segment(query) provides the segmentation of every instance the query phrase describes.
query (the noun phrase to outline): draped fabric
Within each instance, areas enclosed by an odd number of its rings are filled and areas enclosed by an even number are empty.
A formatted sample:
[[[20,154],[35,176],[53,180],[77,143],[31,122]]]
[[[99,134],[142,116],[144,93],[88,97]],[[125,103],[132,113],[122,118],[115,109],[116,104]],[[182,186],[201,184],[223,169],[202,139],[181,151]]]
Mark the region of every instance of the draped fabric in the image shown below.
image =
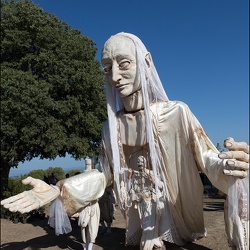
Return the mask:
[[[107,183],[106,181],[109,176],[107,172],[105,177],[101,172],[96,169],[93,169],[81,174],[59,181],[57,184],[60,187],[61,191],[62,202],[66,212],[70,217],[78,212],[81,212],[83,208],[92,204],[92,202],[96,200],[103,195],[105,187],[106,187]]]
[[[51,227],[55,229],[55,233],[57,236],[61,234],[66,234],[72,231],[72,229],[70,221],[66,212],[65,212],[63,204],[60,195],[58,198],[51,202],[50,210],[50,214],[49,218],[48,223]]]
[[[206,231],[204,227],[203,212],[203,186],[198,172],[204,172],[215,186],[226,194],[227,192],[227,181],[228,177],[223,174],[223,169],[226,161],[218,159],[218,151],[209,139],[198,121],[185,104],[181,102],[171,101],[154,103],[150,105],[154,137],[159,161],[160,177],[164,184],[164,207],[160,209],[158,218],[159,222],[159,226],[158,230],[163,239],[181,245],[188,241],[192,241],[204,236]],[[120,164],[125,169],[132,166],[136,166],[137,156],[142,155],[148,158],[148,146],[147,141],[136,138],[143,136],[143,127],[138,127],[144,110],[131,114],[127,114],[123,112],[119,112],[117,118],[127,122],[130,127],[127,131],[126,137],[133,137],[132,141],[145,142],[140,145],[126,145],[122,140],[123,136],[120,136],[122,147],[120,150],[121,158],[125,160]],[[131,204],[127,188],[127,194],[126,199],[121,207],[127,220],[127,237],[132,238],[141,233],[140,223],[135,223],[138,219],[137,211],[133,210]],[[109,129],[107,123],[103,129],[103,147],[102,154],[109,158],[105,160],[108,168],[112,167],[112,154],[109,137]],[[126,187],[126,171],[120,171],[120,183]],[[132,240],[127,238],[127,243]],[[133,231],[132,236],[129,230]],[[136,131],[131,131],[133,127]]]
[[[149,150],[148,153],[151,159],[152,169],[156,178],[158,170],[157,167],[157,161],[159,161],[158,156],[155,152],[152,127],[150,116],[150,109],[149,107],[151,102],[164,101],[168,101],[168,98],[164,89],[161,81],[154,65],[153,60],[144,44],[142,42],[138,37],[130,33],[121,32],[114,35],[117,36],[131,39],[134,44],[136,52],[136,59],[137,71],[140,81],[143,98],[143,102],[145,122],[145,133],[147,137]],[[117,127],[117,123],[116,116],[117,112],[123,109],[123,103],[119,94],[115,89],[113,85],[108,81],[106,76],[106,92],[107,102],[108,120],[109,126],[111,130],[110,136],[112,156],[113,168],[114,177],[115,183],[119,183],[119,172],[122,171],[122,167],[120,164],[122,159],[120,158],[119,149],[117,138],[119,136],[116,129],[112,129]],[[157,202],[159,207],[159,199],[160,193],[157,182],[156,180],[155,185]],[[119,194],[121,191],[119,185],[116,185],[116,188]],[[146,56],[150,61],[150,68],[145,59]],[[118,198],[118,203],[121,205],[120,195]]]
[[[203,215],[203,186],[199,175],[202,171],[209,179],[213,185],[226,194],[230,186],[229,176],[222,174],[227,160],[218,159],[218,151],[207,136],[199,122],[185,103],[174,101],[153,103],[150,107],[156,151],[159,157],[159,177],[163,183],[163,196],[161,200],[162,206],[158,207],[153,230],[154,237],[159,237],[164,240],[180,245],[198,239],[206,234]],[[124,134],[118,129],[120,147],[119,152],[121,160],[121,166],[124,171],[119,171],[119,178],[120,194],[114,184],[114,191],[121,200],[120,207],[127,223],[126,238],[126,244],[137,245],[142,238],[142,229],[140,223],[139,210],[133,205],[129,193],[129,185],[125,170],[129,167],[135,168],[137,164],[137,158],[141,155],[148,159],[148,144],[144,133],[145,129],[143,120],[144,110],[130,114],[120,111],[117,115],[118,125],[122,120],[125,127]],[[96,170],[86,175],[86,173],[78,175],[76,179],[67,178],[64,182],[61,194],[65,210],[72,214],[81,208],[86,207],[89,202],[101,197],[106,186],[110,185],[114,180],[113,175],[113,164],[108,121],[103,125],[102,144],[99,167],[102,173]],[[244,217],[244,223],[239,223],[226,214],[225,218],[227,233],[231,243],[236,244],[242,241],[242,225],[248,225],[249,219],[247,211],[247,218]],[[237,205],[240,206],[241,199],[239,200]]]

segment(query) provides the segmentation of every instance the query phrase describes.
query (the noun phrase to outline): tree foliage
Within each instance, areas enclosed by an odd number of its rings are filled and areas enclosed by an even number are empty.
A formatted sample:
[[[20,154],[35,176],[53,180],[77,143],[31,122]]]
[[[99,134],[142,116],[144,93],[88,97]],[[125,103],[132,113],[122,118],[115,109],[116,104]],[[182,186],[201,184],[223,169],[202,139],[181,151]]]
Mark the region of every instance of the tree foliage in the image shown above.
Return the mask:
[[[45,169],[45,174],[47,177],[51,176],[52,173],[54,173],[54,174],[58,180],[66,179],[65,178],[65,174],[64,170],[60,167],[53,167],[55,168],[49,167],[46,171]]]
[[[31,187],[30,186],[26,186],[22,184],[22,179],[24,178],[13,179],[15,178],[10,178],[8,184],[8,190],[4,191],[4,192],[3,196],[5,197],[9,197],[15,195],[16,195],[24,191],[30,190]]]
[[[54,15],[45,12],[39,7],[28,0],[14,1],[1,1],[1,104],[1,160],[2,182],[8,177],[10,167],[17,166],[19,162],[30,160],[35,157],[53,159],[59,156],[63,157],[68,153],[76,159],[97,155],[100,141],[102,124],[106,117],[106,104],[104,92],[104,82],[99,62],[95,58],[96,52],[95,43],[90,39],[60,20]]]
[[[37,169],[39,170],[35,170],[29,171],[31,172],[27,175],[25,175],[25,178],[29,176],[37,179],[44,180],[45,171],[41,169]]]

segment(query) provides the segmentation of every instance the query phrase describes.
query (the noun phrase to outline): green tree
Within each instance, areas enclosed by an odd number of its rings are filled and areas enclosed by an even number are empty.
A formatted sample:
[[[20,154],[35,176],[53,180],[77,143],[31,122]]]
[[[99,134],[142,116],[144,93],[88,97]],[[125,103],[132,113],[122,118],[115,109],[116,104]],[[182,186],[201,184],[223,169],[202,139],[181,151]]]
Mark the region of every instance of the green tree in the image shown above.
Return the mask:
[[[31,189],[30,188],[29,186],[24,186],[21,181],[23,179],[21,178],[16,179],[10,178],[9,181],[8,190],[9,191],[5,192],[10,194],[6,194],[7,197],[15,195],[27,190]]]
[[[57,18],[56,16],[42,11],[40,7],[28,0],[14,1],[1,0],[1,108],[1,127],[0,131],[1,141],[1,192],[6,189],[10,168],[15,167],[21,162],[37,157],[49,159],[54,159],[58,156],[63,157],[68,153],[75,159],[97,155],[101,134],[102,123],[106,118],[106,110],[103,75],[100,68],[100,63],[95,58],[97,50],[93,41]]]
[[[29,174],[24,177],[26,177],[30,176],[37,179],[44,180],[45,171],[41,169],[37,169],[39,170],[34,170],[30,171],[30,172]]]
[[[65,179],[65,175],[64,170],[60,167],[50,167],[46,170],[45,171],[45,175],[48,177],[50,177],[53,172],[54,174],[58,180]]]

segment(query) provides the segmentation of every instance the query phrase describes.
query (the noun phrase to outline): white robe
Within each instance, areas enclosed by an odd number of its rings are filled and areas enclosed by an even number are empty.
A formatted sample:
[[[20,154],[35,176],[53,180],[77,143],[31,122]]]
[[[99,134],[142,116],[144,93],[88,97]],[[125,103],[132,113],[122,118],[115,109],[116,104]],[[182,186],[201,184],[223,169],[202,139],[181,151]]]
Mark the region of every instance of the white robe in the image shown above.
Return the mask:
[[[162,236],[163,239],[181,245],[188,241],[192,241],[203,236],[205,232],[203,214],[203,186],[199,175],[199,171],[204,172],[215,186],[223,192],[227,193],[227,177],[223,173],[225,162],[218,158],[218,151],[209,139],[198,121],[185,104],[181,102],[163,102],[151,105],[153,130],[156,144],[160,152],[160,159],[161,179],[165,181],[168,197],[164,202],[165,204],[161,212],[158,236]],[[121,136],[126,165],[129,166],[136,166],[137,157],[148,151],[146,139],[142,139],[144,131],[143,126],[140,126],[144,111],[139,111],[132,114],[126,114],[119,112],[118,116],[121,120],[123,124],[127,123],[130,127],[134,127],[135,131],[126,131],[126,127],[120,131],[125,131]],[[131,241],[140,231],[140,223],[137,223],[137,211],[133,211],[133,208],[127,208],[126,214],[127,215],[127,243],[131,245]],[[109,128],[104,126],[103,135],[104,151],[108,158],[108,162],[112,164],[112,158],[109,140]]]
[[[199,171],[204,172],[213,185],[223,192],[227,194],[228,186],[228,176],[224,175],[223,171],[226,161],[218,158],[218,151],[206,134],[199,122],[189,109],[187,105],[181,102],[173,101],[150,104],[151,109],[153,129],[156,146],[159,150],[161,177],[165,185],[165,194],[164,207],[159,214],[159,227],[154,229],[163,240],[173,242],[178,245],[182,245],[188,242],[193,241],[205,235],[205,231],[203,213],[203,186],[199,175]],[[126,114],[121,111],[118,114],[118,118],[123,122],[124,130],[120,131],[121,143],[122,143],[121,158],[124,157],[125,167],[136,166],[137,157],[141,154],[145,156],[148,150],[148,146],[146,142],[140,138],[144,136],[144,128],[141,120],[144,115],[144,110],[130,114]],[[103,125],[102,144],[102,148],[100,156],[100,166],[103,172],[102,178],[99,174],[95,174],[102,180],[98,182],[94,176],[95,183],[93,186],[96,193],[90,195],[85,192],[86,198],[81,195],[81,199],[75,199],[76,195],[70,196],[76,189],[79,193],[84,192],[74,186],[73,182],[67,185],[65,198],[62,191],[62,195],[67,211],[67,204],[75,204],[76,209],[84,205],[84,200],[91,200],[91,195],[95,197],[104,191],[104,186],[108,186],[113,181],[112,158],[112,153],[110,143],[108,121]],[[131,208],[125,207],[124,215],[126,215],[127,222],[126,241],[129,245],[131,237],[136,234],[140,237],[141,231],[138,213]],[[136,124],[134,131],[126,130],[126,123],[124,126],[124,121],[129,123]],[[121,185],[116,183],[114,189],[116,192],[116,185]],[[117,199],[120,195],[116,193]]]

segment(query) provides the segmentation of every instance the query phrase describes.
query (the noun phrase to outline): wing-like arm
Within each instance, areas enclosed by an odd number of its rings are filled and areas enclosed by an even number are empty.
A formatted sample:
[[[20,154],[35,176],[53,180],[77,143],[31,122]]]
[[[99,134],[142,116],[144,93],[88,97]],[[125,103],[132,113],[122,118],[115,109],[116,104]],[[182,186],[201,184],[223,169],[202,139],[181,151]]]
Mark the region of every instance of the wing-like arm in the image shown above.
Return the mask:
[[[45,205],[51,201],[55,200],[60,195],[65,210],[69,216],[77,212],[102,196],[106,187],[112,183],[113,178],[110,160],[110,150],[106,150],[105,140],[108,140],[109,135],[106,133],[107,129],[103,129],[103,136],[102,145],[100,153],[100,159],[99,170],[95,169],[60,181],[55,185],[58,187],[46,184],[44,181],[30,177],[27,178],[22,181],[24,185],[31,185],[33,189],[8,198],[1,201],[1,205],[13,212],[18,211],[22,213],[29,212],[40,207]]]
[[[209,138],[201,125],[197,119],[186,105],[185,111],[183,112],[183,116],[185,116],[188,124],[188,129],[189,139],[193,153],[193,156],[195,160],[198,170],[204,173],[215,187],[227,194],[228,186],[228,176],[224,175],[224,171],[226,164],[226,160],[218,158],[219,151],[214,145]]]
[[[234,247],[241,249],[249,249],[249,203],[247,197],[249,197],[249,146],[244,142],[236,142],[231,138],[225,139],[224,146],[229,151],[220,153],[208,138],[201,126],[194,116],[190,115],[191,127],[191,132],[193,135],[194,154],[197,162],[197,165],[203,173],[205,173],[213,185],[226,194],[227,194],[227,199],[225,203],[224,215],[227,235],[229,243]]]
[[[89,205],[94,201],[101,197],[106,187],[107,183],[104,173],[101,172],[95,169],[88,171],[83,173],[63,180],[58,182],[57,185],[60,188],[62,201],[66,213],[70,216],[80,211],[85,207]]]
[[[233,138],[229,138],[225,141],[224,146],[230,151],[220,153],[208,137],[197,119],[191,112],[188,107],[186,112],[189,123],[189,129],[190,139],[192,144],[193,152],[199,170],[203,172],[209,179],[214,186],[226,194],[228,194],[229,182],[229,176],[232,175],[239,178],[243,178],[247,176],[249,167],[248,163],[249,161],[249,147],[246,143],[240,142],[242,143],[234,142]]]
[[[111,150],[109,144],[109,135],[107,127],[105,126],[106,122],[103,127],[102,138],[102,142],[99,157],[99,165],[98,170],[96,169],[65,179],[57,183],[61,191],[61,196],[65,211],[66,211],[69,216],[72,215],[81,210],[88,205],[93,201],[95,201],[102,196],[106,187],[112,184],[113,179],[111,159],[111,155],[110,154]]]

